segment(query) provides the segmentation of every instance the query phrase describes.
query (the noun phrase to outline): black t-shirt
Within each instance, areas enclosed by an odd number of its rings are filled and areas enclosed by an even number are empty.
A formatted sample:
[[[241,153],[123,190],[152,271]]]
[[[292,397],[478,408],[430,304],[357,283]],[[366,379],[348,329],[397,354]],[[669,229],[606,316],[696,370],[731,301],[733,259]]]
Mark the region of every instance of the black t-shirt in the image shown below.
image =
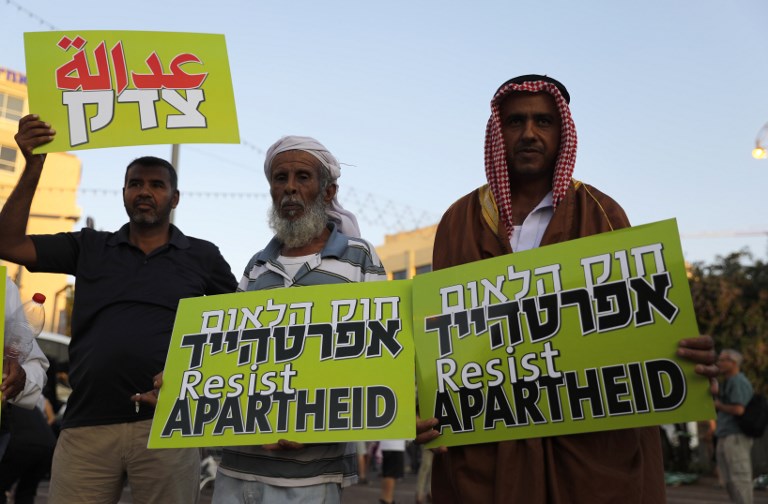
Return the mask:
[[[178,302],[183,298],[234,292],[237,284],[230,267],[213,243],[186,236],[172,225],[170,242],[147,255],[129,242],[127,223],[116,234],[84,228],[81,232],[31,236],[37,250],[38,261],[34,271],[75,275],[75,295],[72,318],[72,337],[69,349],[70,357],[69,378],[73,391],[68,401],[62,428],[130,422],[152,418],[154,409],[143,404],[138,414],[130,397],[134,394],[151,390],[153,377],[164,368]]]

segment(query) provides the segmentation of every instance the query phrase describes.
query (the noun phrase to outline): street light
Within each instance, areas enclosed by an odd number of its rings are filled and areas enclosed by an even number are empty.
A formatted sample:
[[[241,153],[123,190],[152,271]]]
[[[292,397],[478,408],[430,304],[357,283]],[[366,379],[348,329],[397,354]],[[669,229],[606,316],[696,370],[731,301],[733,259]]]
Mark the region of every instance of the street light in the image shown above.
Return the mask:
[[[764,159],[768,158],[768,122],[759,130],[756,140],[756,145],[752,152],[753,158],[758,159]]]

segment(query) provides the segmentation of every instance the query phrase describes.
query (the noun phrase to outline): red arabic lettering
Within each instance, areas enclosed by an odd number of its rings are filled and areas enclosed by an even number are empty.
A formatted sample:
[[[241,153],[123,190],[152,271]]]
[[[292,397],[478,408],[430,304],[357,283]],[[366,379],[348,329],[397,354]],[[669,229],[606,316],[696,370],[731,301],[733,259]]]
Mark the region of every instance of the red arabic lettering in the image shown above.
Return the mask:
[[[85,48],[87,41],[78,34],[73,40],[63,35],[56,45],[65,52],[72,48],[76,50],[70,61],[56,68],[56,85],[63,90],[62,101],[67,108],[71,147],[89,143],[89,133],[104,129],[113,121],[116,105],[135,103],[139,112],[141,130],[157,128],[159,124],[157,102],[162,101],[174,108],[179,113],[166,113],[165,129],[198,128],[207,128],[207,118],[198,110],[205,99],[204,91],[199,89],[209,73],[187,73],[181,66],[191,63],[203,64],[199,57],[190,53],[181,53],[173,58],[169,66],[169,73],[165,73],[159,56],[154,51],[145,61],[151,73],[145,74],[129,73],[122,41],[118,41],[108,52],[105,41],[100,42],[93,52],[91,61],[95,62],[95,69],[91,66]],[[95,105],[96,115],[90,114]],[[130,82],[136,89],[128,89]]]
[[[128,85],[128,75],[122,43],[120,40],[111,50],[114,72],[115,73],[116,89],[118,95],[126,89]]]
[[[58,89],[92,91],[116,89],[118,95],[128,88],[129,78],[122,41],[118,41],[110,51],[112,64],[111,73],[105,42],[101,42],[93,52],[97,72],[92,72],[84,47],[87,41],[79,35],[73,39],[63,36],[57,44],[62,50],[67,51],[73,47],[77,50],[71,60],[56,69],[56,81]],[[169,73],[165,73],[160,58],[155,51],[145,61],[151,73],[145,74],[131,72],[131,80],[136,89],[174,89],[187,90],[199,88],[207,77],[208,73],[187,73],[181,66],[191,63],[203,64],[200,58],[191,53],[181,53],[173,58],[169,67]],[[114,87],[112,82],[114,76]]]
[[[85,40],[79,37],[73,41],[61,39],[58,46],[66,45],[64,51],[73,46],[78,48],[77,41],[82,40],[80,48],[70,61],[56,69],[56,81],[58,89],[91,91],[110,90],[112,86],[110,80],[109,65],[105,43],[101,42],[94,51],[95,60],[98,73],[92,74],[84,49]]]
[[[133,82],[136,88],[141,89],[194,89],[200,86],[207,76],[207,73],[195,74],[189,74],[181,69],[181,65],[188,63],[201,63],[201,60],[195,55],[188,53],[180,54],[173,58],[170,65],[170,73],[164,73],[160,59],[155,51],[147,58],[146,62],[152,74],[138,74],[135,72],[131,72]]]

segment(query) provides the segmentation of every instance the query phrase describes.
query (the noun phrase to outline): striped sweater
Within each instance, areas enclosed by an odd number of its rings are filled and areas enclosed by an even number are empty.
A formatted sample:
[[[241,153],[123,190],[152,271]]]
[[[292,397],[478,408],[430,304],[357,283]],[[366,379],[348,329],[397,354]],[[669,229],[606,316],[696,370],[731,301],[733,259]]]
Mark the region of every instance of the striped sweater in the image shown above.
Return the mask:
[[[266,248],[254,255],[246,267],[237,291],[250,291],[289,287],[386,280],[386,273],[373,247],[364,240],[343,235],[330,223],[331,234],[322,251],[303,264],[292,278],[278,260],[281,248],[279,241],[274,237]],[[309,445],[299,451],[268,451],[258,446],[225,447],[219,470],[225,475],[242,480],[257,481],[276,486],[290,487],[305,486],[332,482],[347,486],[355,483],[357,478],[356,450],[354,443],[324,443]]]

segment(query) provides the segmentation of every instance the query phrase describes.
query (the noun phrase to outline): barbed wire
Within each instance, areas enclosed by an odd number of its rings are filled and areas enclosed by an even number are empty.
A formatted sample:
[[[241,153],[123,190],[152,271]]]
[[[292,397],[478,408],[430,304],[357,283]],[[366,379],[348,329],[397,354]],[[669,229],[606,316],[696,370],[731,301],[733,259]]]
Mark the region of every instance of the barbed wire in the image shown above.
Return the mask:
[[[354,213],[358,220],[366,223],[381,226],[389,232],[401,232],[425,227],[436,223],[440,216],[427,211],[417,209],[390,199],[383,199],[379,196],[366,192],[354,190],[346,187],[343,194],[343,205]]]

